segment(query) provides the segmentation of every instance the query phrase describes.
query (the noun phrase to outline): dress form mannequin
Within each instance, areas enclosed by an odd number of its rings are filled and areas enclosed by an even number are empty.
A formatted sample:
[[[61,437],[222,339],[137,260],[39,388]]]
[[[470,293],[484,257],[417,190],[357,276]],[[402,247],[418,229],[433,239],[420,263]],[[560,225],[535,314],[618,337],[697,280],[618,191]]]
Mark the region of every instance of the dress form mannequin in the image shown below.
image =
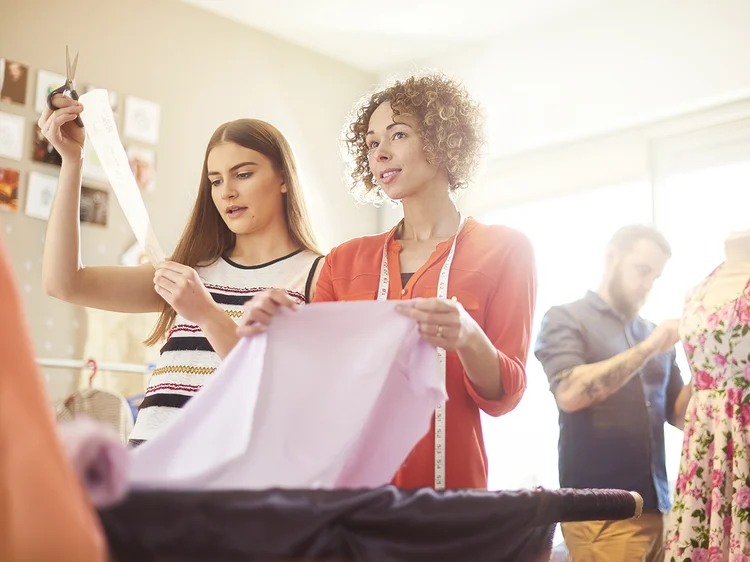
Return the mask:
[[[680,469],[667,531],[665,559],[680,562],[703,560],[750,560],[750,545],[746,539],[750,534],[750,516],[743,506],[750,506],[739,493],[747,496],[750,490],[744,485],[750,478],[750,457],[744,452],[750,450],[750,432],[745,430],[750,424],[750,387],[746,384],[750,378],[750,302],[742,296],[750,281],[750,231],[732,233],[725,241],[725,262],[687,295],[681,325],[680,334],[687,361],[693,374],[694,391],[688,405]]]
[[[702,301],[705,307],[709,308],[725,304],[739,297],[750,279],[750,230],[737,232],[733,232],[725,239],[725,261],[708,282]]]

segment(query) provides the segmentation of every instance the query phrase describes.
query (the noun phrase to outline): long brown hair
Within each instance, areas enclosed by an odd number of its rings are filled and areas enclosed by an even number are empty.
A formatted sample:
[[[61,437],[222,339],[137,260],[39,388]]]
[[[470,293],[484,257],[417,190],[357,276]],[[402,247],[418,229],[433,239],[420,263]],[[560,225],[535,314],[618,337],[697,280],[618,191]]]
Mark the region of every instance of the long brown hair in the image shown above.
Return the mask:
[[[206,149],[197,198],[187,224],[170,260],[192,267],[211,264],[235,247],[236,235],[227,227],[213,201],[211,191],[211,182],[208,177],[207,163],[208,155],[215,146],[221,143],[230,142],[261,153],[269,159],[277,172],[281,175],[287,189],[284,199],[284,208],[289,234],[293,242],[301,248],[321,254],[310,223],[298,175],[296,162],[290,145],[281,132],[266,122],[255,119],[241,119],[222,124],[217,128],[209,141]],[[164,338],[176,318],[176,311],[165,302],[155,327],[145,343],[151,346]]]

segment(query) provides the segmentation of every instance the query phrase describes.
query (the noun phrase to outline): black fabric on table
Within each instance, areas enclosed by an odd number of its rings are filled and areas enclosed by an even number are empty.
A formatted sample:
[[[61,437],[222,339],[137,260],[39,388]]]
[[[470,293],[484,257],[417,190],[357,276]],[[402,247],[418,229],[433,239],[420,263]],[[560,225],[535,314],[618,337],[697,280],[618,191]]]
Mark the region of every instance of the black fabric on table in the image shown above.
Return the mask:
[[[374,561],[381,562],[459,562],[504,561],[535,562],[549,559],[556,522],[599,520],[620,520],[632,517],[639,511],[634,496],[628,492],[616,490],[530,490],[491,492],[467,490],[437,492],[431,489],[403,490],[389,486],[370,490],[293,490],[182,492],[163,491],[133,492],[120,505],[98,512],[115,562],[257,561],[312,562]]]

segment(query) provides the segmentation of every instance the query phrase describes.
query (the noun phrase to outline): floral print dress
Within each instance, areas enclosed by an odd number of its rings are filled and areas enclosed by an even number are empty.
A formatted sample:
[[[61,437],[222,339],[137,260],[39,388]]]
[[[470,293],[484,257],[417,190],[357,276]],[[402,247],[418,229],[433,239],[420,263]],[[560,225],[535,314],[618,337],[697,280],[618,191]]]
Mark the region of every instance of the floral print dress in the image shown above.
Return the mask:
[[[680,469],[667,533],[666,562],[750,562],[750,280],[737,298],[722,305],[707,309],[702,303],[708,282],[716,274],[716,269],[686,299],[680,330],[680,335],[693,376],[693,394],[687,410]]]

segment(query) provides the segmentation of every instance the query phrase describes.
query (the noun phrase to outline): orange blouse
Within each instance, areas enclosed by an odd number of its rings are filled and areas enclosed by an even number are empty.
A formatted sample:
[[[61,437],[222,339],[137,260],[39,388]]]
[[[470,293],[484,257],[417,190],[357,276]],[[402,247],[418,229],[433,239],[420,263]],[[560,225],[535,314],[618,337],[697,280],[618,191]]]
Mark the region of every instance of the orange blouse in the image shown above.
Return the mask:
[[[530,242],[522,233],[504,226],[488,226],[469,218],[459,234],[449,276],[448,297],[455,297],[482,328],[497,349],[504,394],[499,400],[488,400],[479,396],[468,378],[456,353],[447,352],[446,384],[448,396],[446,406],[446,489],[471,488],[486,489],[488,470],[480,417],[480,409],[493,416],[500,416],[512,410],[520,401],[526,387],[525,365],[529,348],[537,286],[534,253]],[[333,249],[326,258],[316,288],[314,302],[333,301],[376,300],[378,290],[383,249],[388,233],[353,239]],[[388,245],[389,281],[389,299],[404,300],[420,297],[435,298],[440,271],[452,246],[453,238],[440,243],[427,261],[402,288],[399,261],[401,246],[393,236]],[[415,447],[393,480],[394,485],[404,488],[434,487],[434,417],[431,430]]]
[[[62,562],[104,562],[106,558],[106,543],[95,511],[88,499],[78,477],[69,463],[58,435],[56,424],[40,372],[36,363],[28,326],[3,240],[0,238],[0,305],[3,321],[0,325],[0,469],[0,561],[7,562],[49,561]]]

